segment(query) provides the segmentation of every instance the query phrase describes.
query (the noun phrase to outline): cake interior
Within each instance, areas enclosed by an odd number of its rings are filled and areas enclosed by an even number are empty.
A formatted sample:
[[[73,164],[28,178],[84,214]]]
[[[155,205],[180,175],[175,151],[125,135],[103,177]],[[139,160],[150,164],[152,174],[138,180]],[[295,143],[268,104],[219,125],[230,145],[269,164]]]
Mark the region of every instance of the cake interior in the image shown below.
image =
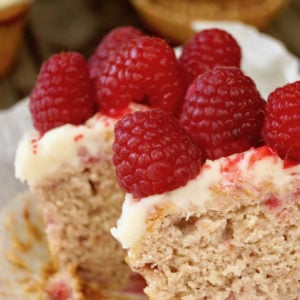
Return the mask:
[[[93,282],[100,284],[103,288],[116,289],[124,287],[132,274],[124,260],[124,253],[118,242],[111,236],[110,229],[114,224],[120,213],[124,195],[118,186],[112,166],[110,161],[99,163],[86,162],[80,169],[69,166],[64,166],[52,175],[47,177],[34,187],[34,193],[38,197],[43,216],[51,254],[53,260],[58,270],[62,269],[76,268],[76,272],[83,282]]]
[[[166,204],[156,207],[147,218],[147,233],[129,250],[127,260],[133,269],[143,275],[148,284],[145,292],[152,299],[221,299],[298,299],[300,292],[300,247],[299,243],[300,235],[300,205],[299,178],[291,184],[284,186],[284,178],[282,185],[278,188],[267,180],[258,187],[250,182],[228,186],[219,185],[212,187],[214,197],[207,203],[205,212],[200,212],[196,207],[188,213]]]

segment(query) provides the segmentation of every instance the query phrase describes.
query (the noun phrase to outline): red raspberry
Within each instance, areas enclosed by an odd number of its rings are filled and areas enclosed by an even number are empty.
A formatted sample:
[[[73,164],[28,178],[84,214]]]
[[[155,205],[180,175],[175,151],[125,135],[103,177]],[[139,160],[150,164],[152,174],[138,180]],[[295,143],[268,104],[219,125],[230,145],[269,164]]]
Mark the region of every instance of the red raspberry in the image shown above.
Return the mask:
[[[184,47],[181,55],[179,58],[179,64],[181,68],[183,77],[186,84],[186,89],[198,75],[212,69],[216,66],[233,66],[240,67],[241,57],[241,51],[240,47],[232,35],[223,30],[214,28],[203,30],[195,34],[191,39]]]
[[[96,81],[97,100],[100,107],[101,111],[110,115],[115,115],[127,107],[129,103],[133,101],[148,104],[153,107],[160,108],[169,111],[178,111],[183,101],[183,88],[174,51],[163,39],[154,37],[145,36],[131,40],[129,44],[123,46],[122,50],[110,55]]]
[[[254,82],[248,77],[243,74],[241,70],[235,67],[216,67],[215,69],[199,75],[189,88],[186,97],[181,118],[181,122],[184,128],[192,135],[196,142],[204,151],[207,158],[214,159],[247,150],[252,146],[258,146],[261,140],[260,135],[264,114],[264,101],[257,90]]]
[[[300,161],[300,81],[296,81],[296,82],[288,84],[282,87],[278,88],[269,95],[266,107],[266,111],[265,122],[263,128],[263,136],[266,144],[275,150],[279,156],[285,159]]]
[[[138,29],[131,26],[121,26],[123,27],[118,27],[108,33],[103,39],[98,46],[93,54],[90,58],[88,64],[90,72],[90,75],[92,79],[96,78],[99,72],[101,72],[101,67],[103,63],[108,57],[110,55],[116,51],[124,44],[128,42],[132,39],[137,37],[144,36],[143,32]]]
[[[33,121],[34,127],[42,134],[51,129],[67,123],[75,124],[79,124],[83,123],[96,112],[96,105],[93,99],[92,86],[88,71],[87,65],[83,56],[75,52],[56,54],[50,57],[42,66],[35,85],[30,96],[30,109]]]
[[[113,146],[114,152],[114,163],[116,167],[116,172],[120,185],[126,192],[130,192],[133,196],[138,198],[156,194],[160,194],[184,185],[198,174],[200,169],[202,155],[200,149],[193,143],[191,139],[179,124],[178,120],[174,118],[168,113],[160,109],[152,109],[144,112],[139,111],[125,116],[115,125],[115,141]]]

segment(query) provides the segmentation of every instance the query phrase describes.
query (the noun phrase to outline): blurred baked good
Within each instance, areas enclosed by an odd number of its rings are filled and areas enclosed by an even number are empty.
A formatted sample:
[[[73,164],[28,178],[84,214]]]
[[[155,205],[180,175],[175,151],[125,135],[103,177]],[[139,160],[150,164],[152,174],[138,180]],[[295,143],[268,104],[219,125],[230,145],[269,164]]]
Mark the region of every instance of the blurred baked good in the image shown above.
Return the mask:
[[[0,0],[0,58],[1,56],[0,65],[0,78],[4,76],[9,72],[15,61],[16,56],[19,48],[20,43],[22,39],[24,26],[28,10],[31,6],[33,0]]]
[[[150,30],[167,38],[175,42],[182,43],[189,39],[193,33],[190,23],[195,20],[199,20],[240,21],[244,23],[250,24],[260,29],[266,28],[274,18],[288,2],[288,0],[224,0],[176,0],[172,1],[162,0],[130,0],[144,23]]]
[[[124,195],[115,178],[115,172],[112,162],[112,149],[114,125],[117,119],[97,113],[84,124],[78,126],[67,124],[51,129],[41,137],[36,130],[27,132],[20,142],[16,156],[16,176],[23,181],[27,182],[31,191],[35,195],[41,209],[51,257],[59,278],[67,278],[70,274],[68,269],[73,269],[83,285],[97,284],[101,290],[122,290],[132,284],[132,273],[124,261],[124,251],[110,233],[110,229],[115,223],[120,214]],[[49,287],[50,291],[57,288],[56,275],[53,281],[54,285]],[[133,106],[129,109],[137,109],[141,106]],[[35,148],[39,149],[36,153]]]

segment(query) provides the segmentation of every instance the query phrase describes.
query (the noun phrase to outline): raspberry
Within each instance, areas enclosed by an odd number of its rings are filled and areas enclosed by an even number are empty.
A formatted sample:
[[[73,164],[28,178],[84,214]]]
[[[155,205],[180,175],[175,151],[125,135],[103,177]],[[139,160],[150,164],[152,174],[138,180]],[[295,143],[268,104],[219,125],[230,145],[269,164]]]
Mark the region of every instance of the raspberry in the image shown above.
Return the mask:
[[[212,69],[216,66],[233,66],[240,67],[241,57],[241,51],[240,47],[232,35],[223,30],[214,28],[203,30],[195,34],[191,39],[184,47],[181,55],[179,58],[179,63],[185,83],[187,88],[198,75]]]
[[[252,146],[259,146],[261,139],[260,134],[264,116],[264,102],[256,88],[255,84],[249,77],[245,76],[239,68],[233,67],[216,67],[215,69],[199,75],[190,87],[187,92],[182,114],[181,119],[182,126],[190,133],[196,142],[204,151],[207,158],[214,159],[247,150]]]
[[[296,81],[296,82],[288,84],[282,87],[278,88],[269,95],[266,107],[266,111],[265,122],[263,128],[263,135],[265,143],[275,150],[281,158],[291,160],[300,161],[300,81]]]
[[[108,33],[103,39],[98,46],[93,54],[90,58],[88,62],[89,69],[90,71],[90,75],[92,79],[96,78],[99,72],[101,72],[101,67],[103,63],[108,57],[110,55],[116,51],[124,44],[134,38],[139,37],[144,35],[143,32],[138,29],[131,26],[122,26],[116,28]]]
[[[116,172],[120,185],[126,192],[130,192],[136,198],[144,197],[155,194],[160,194],[174,189],[181,186],[185,185],[187,181],[195,177],[199,172],[202,159],[202,154],[200,149],[195,145],[176,119],[166,112],[160,109],[151,109],[146,111],[140,111],[127,115],[117,122],[115,129],[114,155],[113,160],[116,167]]]
[[[96,105],[93,99],[92,87],[86,63],[84,57],[78,53],[74,52],[56,54],[50,57],[42,66],[35,85],[30,96],[30,109],[33,121],[34,127],[42,134],[51,129],[67,123],[75,124],[79,124],[83,123],[96,112]]]
[[[148,104],[152,107],[159,108],[169,111],[177,112],[180,108],[183,101],[184,95],[183,87],[174,50],[161,38],[145,36],[131,40],[129,44],[123,46],[122,50],[110,55],[96,81],[96,90],[98,103],[102,112],[111,115],[117,115],[128,106],[129,103],[133,101]]]

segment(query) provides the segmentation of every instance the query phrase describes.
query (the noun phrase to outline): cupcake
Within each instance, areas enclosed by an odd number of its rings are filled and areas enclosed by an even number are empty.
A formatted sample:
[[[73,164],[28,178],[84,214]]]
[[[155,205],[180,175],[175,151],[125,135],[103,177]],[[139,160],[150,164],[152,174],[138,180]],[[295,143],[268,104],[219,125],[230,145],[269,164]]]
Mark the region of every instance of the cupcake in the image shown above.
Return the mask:
[[[35,85],[30,97],[30,110],[34,128],[23,135],[17,150],[15,164],[16,177],[27,184],[34,195],[41,210],[52,262],[57,273],[50,280],[47,290],[50,295],[55,294],[61,289],[74,291],[78,287],[76,279],[70,287],[70,278],[77,277],[82,284],[83,293],[89,296],[89,289],[96,286],[97,292],[115,291],[132,294],[140,293],[144,282],[142,278],[131,272],[124,260],[125,254],[119,243],[111,236],[110,228],[114,226],[121,212],[124,194],[117,182],[112,158],[115,123],[124,115],[134,111],[147,110],[154,104],[166,109],[177,108],[177,101],[180,101],[181,83],[174,50],[162,39],[146,36],[136,37],[136,28],[121,27],[108,34],[102,41],[89,62],[89,66],[82,55],[76,52],[64,52],[55,54],[43,63]],[[148,101],[136,103],[137,96]],[[123,77],[124,70],[130,81]]]
[[[299,179],[300,163],[287,168],[277,154],[267,147],[262,147],[237,154],[206,162],[198,176],[182,187],[163,193],[137,199],[132,193],[128,193],[123,207],[123,212],[117,227],[113,229],[113,233],[127,251],[127,261],[131,268],[142,275],[147,280],[147,286],[144,291],[152,299],[218,299],[222,300],[247,299],[298,299],[300,271],[299,266]]]
[[[25,22],[27,13],[31,6],[32,0],[0,0],[0,45],[1,43],[0,51],[0,55],[1,59],[0,64],[0,77],[5,76],[10,70],[14,63],[16,56],[21,40]]]
[[[231,0],[227,1],[213,0],[210,1],[204,0],[193,1],[189,0],[178,0],[170,2],[165,0],[156,1],[152,0],[131,0],[132,5],[134,6],[141,18],[149,29],[175,42],[181,43],[186,41],[192,36],[193,32],[191,28],[191,22],[196,20],[227,21],[240,21],[244,23],[252,25],[260,29],[265,28],[283,8],[288,1],[286,0],[267,0],[261,1]]]
[[[299,222],[300,147],[299,142],[299,106],[300,80],[275,88],[264,101],[251,78],[244,75],[240,69],[222,65],[201,73],[189,84],[179,121],[159,110],[139,111],[124,117],[115,124],[114,161],[119,184],[126,193],[121,215],[112,233],[126,251],[126,261],[132,270],[142,275],[148,284],[144,290],[149,299],[210,299],[221,300],[254,299],[298,299],[300,291],[298,282],[300,278],[298,239],[300,235]],[[197,33],[196,37],[202,37],[185,45],[179,58],[185,78],[200,65],[196,54],[201,53],[201,59],[211,62],[231,46],[212,46],[212,41],[220,41],[220,32],[213,28],[209,39],[203,38],[207,31]],[[237,48],[233,43],[231,49]]]

